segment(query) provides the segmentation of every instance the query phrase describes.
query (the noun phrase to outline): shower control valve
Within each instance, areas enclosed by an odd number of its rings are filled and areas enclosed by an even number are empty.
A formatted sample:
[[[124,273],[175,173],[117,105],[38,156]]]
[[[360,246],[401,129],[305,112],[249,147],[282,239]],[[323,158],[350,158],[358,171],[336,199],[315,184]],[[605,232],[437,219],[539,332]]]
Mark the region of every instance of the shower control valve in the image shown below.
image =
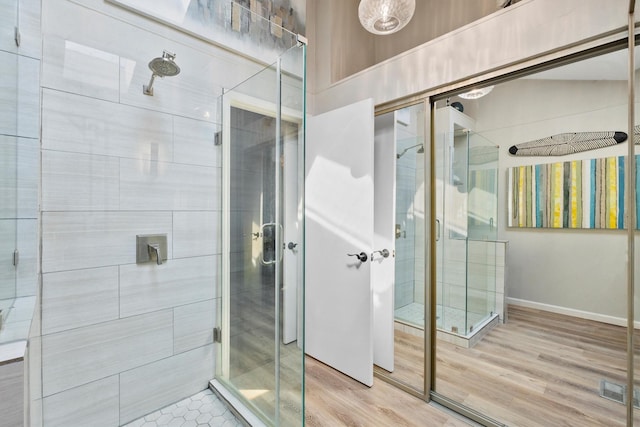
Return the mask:
[[[365,262],[368,260],[368,256],[365,252],[361,252],[358,254],[346,254],[349,256],[353,256],[357,257],[360,262]]]

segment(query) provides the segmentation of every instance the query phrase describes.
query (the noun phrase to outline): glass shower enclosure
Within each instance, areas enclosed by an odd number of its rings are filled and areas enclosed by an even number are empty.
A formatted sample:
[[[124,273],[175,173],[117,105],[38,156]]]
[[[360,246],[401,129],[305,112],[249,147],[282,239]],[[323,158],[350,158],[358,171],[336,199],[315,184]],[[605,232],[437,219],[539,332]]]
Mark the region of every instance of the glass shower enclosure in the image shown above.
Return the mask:
[[[216,380],[254,416],[265,425],[294,426],[304,425],[304,395],[303,222],[305,82],[304,76],[305,44],[297,44],[282,55],[277,62],[223,95],[220,104],[222,132],[217,139],[222,143],[223,161],[223,193],[221,230],[223,235],[221,293],[218,315],[220,325]]]
[[[472,130],[474,120],[451,106],[435,110],[435,154],[436,230],[436,326],[440,337],[464,346],[474,345],[468,340],[482,327],[497,317],[497,267],[501,243],[497,241],[498,207],[497,193],[498,171],[498,147]],[[415,221],[415,196],[424,182],[424,170],[419,150],[412,149],[422,142],[409,138],[398,138],[398,156],[396,210],[396,258],[395,311],[396,321],[418,329],[424,328],[424,309],[425,293],[424,272],[417,268],[416,258],[424,257],[422,229],[419,221]]]
[[[498,215],[497,185],[498,179],[498,147],[474,131],[474,119],[449,105],[436,111],[436,259],[437,292],[436,297],[436,321],[438,330],[443,332],[441,338],[453,338],[455,342],[466,346],[473,345],[466,341],[492,319],[496,318],[497,254],[496,244]]]

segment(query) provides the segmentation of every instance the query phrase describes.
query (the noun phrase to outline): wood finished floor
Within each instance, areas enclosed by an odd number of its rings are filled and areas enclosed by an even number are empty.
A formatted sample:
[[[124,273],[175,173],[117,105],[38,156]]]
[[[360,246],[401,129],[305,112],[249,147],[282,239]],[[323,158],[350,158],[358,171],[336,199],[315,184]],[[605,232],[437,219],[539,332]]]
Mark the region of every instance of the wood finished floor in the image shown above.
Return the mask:
[[[553,313],[511,306],[507,323],[496,326],[474,348],[466,349],[438,341],[437,354],[436,391],[511,426],[533,427],[542,426],[626,426],[624,406],[599,396],[599,385],[602,378],[621,384],[626,383],[626,332],[625,328]],[[635,422],[640,422],[637,409]],[[640,366],[637,362],[636,371]]]
[[[474,348],[468,349],[438,341],[437,354],[436,391],[510,426],[530,427],[569,426],[625,426],[625,406],[598,396],[599,381],[604,378],[620,384],[625,383],[626,361],[626,328],[541,311],[510,306],[508,323],[496,325]],[[376,378],[374,386],[369,388],[317,361],[306,357],[306,423],[311,426],[466,426],[463,421]],[[244,371],[251,366],[273,373],[273,357],[255,350],[264,347],[256,338],[255,329],[261,328],[244,319],[239,325],[241,333],[233,339],[246,338],[234,365],[241,370],[235,372],[240,383],[255,377],[261,384],[242,384],[251,389],[264,388],[268,382],[263,375]],[[394,378],[420,390],[423,379],[422,338],[396,330]],[[297,425],[300,414],[296,414],[299,400],[298,374],[293,371],[282,372],[293,391],[284,394],[286,424]],[[259,397],[259,405],[273,406],[272,392]],[[252,354],[256,358],[256,353],[262,356],[246,365],[240,360]],[[640,362],[640,334],[636,338],[636,353]],[[640,426],[640,410],[636,410],[635,424]],[[640,364],[636,362],[636,371],[640,379]],[[246,318],[256,318],[255,311]]]
[[[374,382],[374,387],[370,388],[307,356],[305,370],[306,394],[305,417],[307,426],[333,426],[367,427],[381,426],[405,427],[424,426],[468,427],[468,424],[455,417],[376,378]]]
[[[599,383],[603,378],[622,384],[626,381],[626,328],[520,307],[509,307],[509,323],[498,325],[473,348],[467,349],[439,341],[437,355],[436,389],[442,394],[490,416],[507,425],[520,427],[593,426],[625,426],[625,406],[599,397]],[[369,388],[307,356],[306,369],[306,418],[308,426],[465,426],[464,422],[376,378],[374,386]],[[396,331],[396,365],[393,377],[418,388],[422,382],[422,338]],[[640,426],[640,410],[636,409],[635,423]],[[638,335],[636,351],[640,358],[640,337]],[[640,360],[634,369],[640,374]]]

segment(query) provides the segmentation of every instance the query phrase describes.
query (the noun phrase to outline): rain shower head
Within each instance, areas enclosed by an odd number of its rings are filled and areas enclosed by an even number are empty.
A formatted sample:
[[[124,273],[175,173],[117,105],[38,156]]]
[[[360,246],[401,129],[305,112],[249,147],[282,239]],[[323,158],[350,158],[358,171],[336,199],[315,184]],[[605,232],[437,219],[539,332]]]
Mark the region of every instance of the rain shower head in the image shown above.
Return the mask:
[[[417,153],[421,153],[420,154],[424,153],[424,145],[422,144],[416,144],[416,145],[408,147],[401,152],[397,154],[397,159],[399,159],[410,150],[414,148],[419,147],[417,151]]]
[[[162,57],[158,57],[151,60],[148,65],[152,73],[151,79],[148,85],[143,85],[143,93],[147,95],[153,96],[153,85],[155,77],[158,76],[162,78],[167,76],[171,77],[180,73],[180,68],[174,61],[176,55],[167,51],[163,51]]]

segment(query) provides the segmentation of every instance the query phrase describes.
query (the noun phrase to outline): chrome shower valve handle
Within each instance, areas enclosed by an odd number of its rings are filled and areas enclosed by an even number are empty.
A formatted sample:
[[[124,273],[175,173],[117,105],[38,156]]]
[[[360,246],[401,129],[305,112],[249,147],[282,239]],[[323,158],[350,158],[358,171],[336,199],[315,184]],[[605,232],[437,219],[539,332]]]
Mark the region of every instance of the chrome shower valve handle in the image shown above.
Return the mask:
[[[162,265],[163,261],[160,245],[156,243],[149,243],[148,246],[149,254],[155,254],[156,261],[157,265]]]

